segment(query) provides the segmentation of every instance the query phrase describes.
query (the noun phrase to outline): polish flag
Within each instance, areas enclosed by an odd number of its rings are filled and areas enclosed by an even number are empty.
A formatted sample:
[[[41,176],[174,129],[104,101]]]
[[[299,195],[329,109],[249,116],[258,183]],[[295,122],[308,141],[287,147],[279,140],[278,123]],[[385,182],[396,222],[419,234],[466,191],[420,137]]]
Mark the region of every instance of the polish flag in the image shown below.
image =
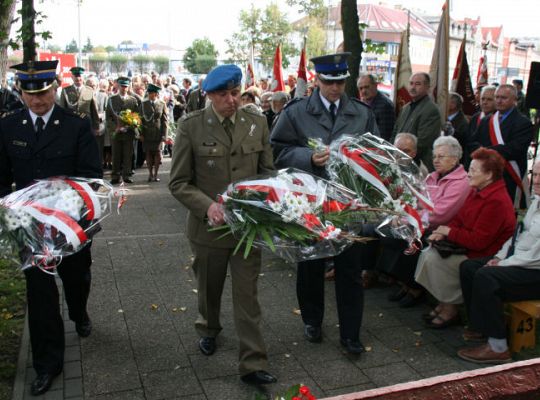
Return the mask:
[[[285,91],[285,85],[283,80],[282,65],[282,57],[280,45],[278,44],[275,54],[271,86],[270,87],[270,91],[276,92],[279,91]]]
[[[302,97],[306,96],[307,92],[307,82],[308,80],[307,77],[306,58],[305,45],[302,49],[300,58],[299,67],[297,73],[297,82],[296,86],[295,97]]]
[[[253,68],[251,63],[248,63],[246,71],[245,88],[246,89],[255,85],[255,80]]]
[[[480,59],[479,67],[478,69],[476,87],[480,87],[488,85],[488,71],[487,64],[488,66],[487,58],[487,54],[484,54]]]

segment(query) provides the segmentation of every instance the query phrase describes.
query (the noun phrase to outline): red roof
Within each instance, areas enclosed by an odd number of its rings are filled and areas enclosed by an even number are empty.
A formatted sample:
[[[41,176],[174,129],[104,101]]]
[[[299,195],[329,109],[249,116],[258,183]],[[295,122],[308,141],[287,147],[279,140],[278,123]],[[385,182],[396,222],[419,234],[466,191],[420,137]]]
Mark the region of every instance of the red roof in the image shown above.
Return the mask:
[[[456,23],[460,25],[465,25],[465,24],[469,27],[471,27],[473,35],[474,34],[476,34],[478,28],[480,23],[480,17],[479,17],[475,20],[466,17],[462,20],[452,20]]]
[[[482,27],[481,29],[482,37],[484,41],[491,40],[492,44],[498,44],[501,35],[502,29],[502,25],[498,27]]]

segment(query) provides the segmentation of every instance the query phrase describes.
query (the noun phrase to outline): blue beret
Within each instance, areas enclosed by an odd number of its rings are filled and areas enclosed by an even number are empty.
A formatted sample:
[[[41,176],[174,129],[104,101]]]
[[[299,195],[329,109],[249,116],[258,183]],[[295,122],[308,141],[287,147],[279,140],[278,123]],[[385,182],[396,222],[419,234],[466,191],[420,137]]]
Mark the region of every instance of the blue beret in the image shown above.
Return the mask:
[[[216,67],[209,72],[202,84],[202,89],[207,92],[233,89],[241,84],[242,76],[242,71],[238,66],[230,64],[225,64]]]
[[[351,52],[342,52],[344,53],[339,53],[315,57],[310,60],[314,65],[316,73],[318,73],[322,79],[329,80],[343,80],[350,76],[348,70],[347,59]]]

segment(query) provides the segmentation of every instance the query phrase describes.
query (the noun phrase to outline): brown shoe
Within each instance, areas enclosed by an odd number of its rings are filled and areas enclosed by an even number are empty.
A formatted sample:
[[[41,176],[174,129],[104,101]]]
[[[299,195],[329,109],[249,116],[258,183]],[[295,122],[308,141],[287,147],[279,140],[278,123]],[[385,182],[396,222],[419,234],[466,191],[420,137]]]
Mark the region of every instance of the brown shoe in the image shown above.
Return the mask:
[[[472,348],[460,349],[457,354],[460,358],[474,363],[487,364],[497,364],[508,363],[513,361],[510,354],[508,350],[502,353],[498,353],[493,351],[488,343]]]
[[[482,334],[478,332],[473,331],[466,328],[465,328],[462,335],[464,341],[469,342],[475,342],[482,343],[487,341],[487,337]]]

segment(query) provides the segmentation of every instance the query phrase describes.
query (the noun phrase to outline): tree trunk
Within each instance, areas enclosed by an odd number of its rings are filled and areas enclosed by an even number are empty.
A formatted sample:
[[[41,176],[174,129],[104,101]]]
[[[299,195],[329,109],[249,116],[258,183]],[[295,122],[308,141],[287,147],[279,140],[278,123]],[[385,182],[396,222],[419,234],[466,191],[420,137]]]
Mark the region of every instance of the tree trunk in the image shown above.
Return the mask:
[[[5,82],[8,64],[8,59],[7,52],[9,40],[9,34],[14,16],[15,12],[16,4],[16,0],[0,0],[0,86]]]
[[[33,0],[22,0],[21,15],[22,24],[21,29],[21,33],[23,44],[23,61],[26,62],[31,61],[35,61],[37,55],[36,51],[35,32],[35,20],[36,14]]]
[[[344,40],[344,51],[352,52],[348,60],[348,66],[351,75],[346,84],[346,91],[349,96],[354,97],[358,97],[358,91],[356,86],[356,82],[359,74],[359,68],[361,60],[361,55],[363,51],[363,46],[360,34],[358,13],[357,6],[357,0],[342,0],[341,5],[341,22]]]

